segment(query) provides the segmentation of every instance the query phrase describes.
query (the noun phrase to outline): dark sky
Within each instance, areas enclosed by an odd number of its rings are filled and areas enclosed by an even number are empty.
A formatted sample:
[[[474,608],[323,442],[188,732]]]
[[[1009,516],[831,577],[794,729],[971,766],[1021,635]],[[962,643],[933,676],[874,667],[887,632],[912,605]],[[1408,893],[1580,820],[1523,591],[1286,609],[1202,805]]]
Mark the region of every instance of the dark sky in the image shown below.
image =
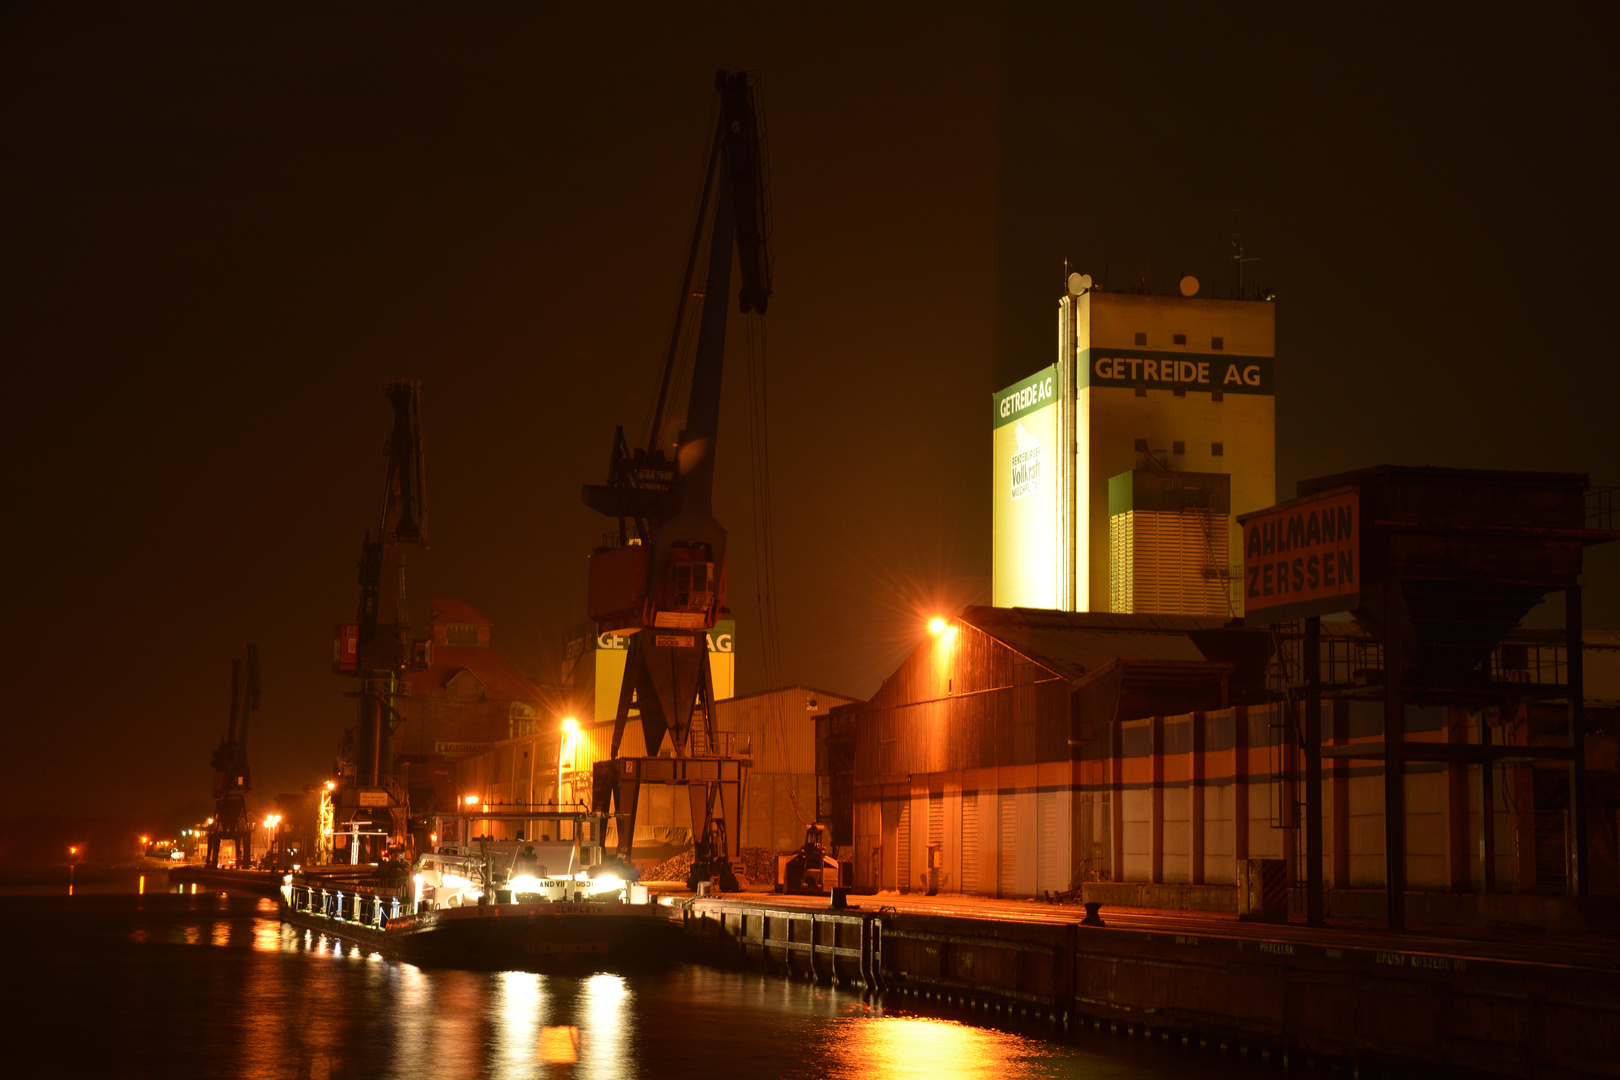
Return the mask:
[[[417,619],[431,596],[461,596],[496,621],[496,643],[537,678],[554,678],[564,629],[583,618],[585,554],[605,529],[577,495],[603,474],[614,424],[640,431],[660,366],[706,143],[714,67],[763,71],[775,221],[776,291],[767,323],[781,679],[867,695],[918,637],[922,615],[989,596],[989,391],[1052,361],[1055,299],[1064,260],[1121,288],[1191,273],[1224,290],[1234,210],[1260,279],[1277,291],[1279,493],[1301,478],[1382,462],[1574,470],[1620,484],[1616,412],[1613,8],[1600,5],[1415,15],[1398,8],[1037,7],[682,5],[678,15],[637,4],[563,17],[550,10],[388,6],[11,6],[0,25],[0,356],[6,357],[5,790],[0,809],[160,814],[208,795],[207,754],[224,729],[230,658],[258,641],[266,684],[252,750],[259,794],[293,790],[321,776],[353,707],[329,665],[331,624],[352,617],[360,533],[376,520],[388,375],[422,378],[432,551],[412,564]],[[741,348],[730,353],[716,507],[730,529],[743,691],[762,688]],[[1590,557],[1588,625],[1620,627],[1620,558],[1604,549]]]

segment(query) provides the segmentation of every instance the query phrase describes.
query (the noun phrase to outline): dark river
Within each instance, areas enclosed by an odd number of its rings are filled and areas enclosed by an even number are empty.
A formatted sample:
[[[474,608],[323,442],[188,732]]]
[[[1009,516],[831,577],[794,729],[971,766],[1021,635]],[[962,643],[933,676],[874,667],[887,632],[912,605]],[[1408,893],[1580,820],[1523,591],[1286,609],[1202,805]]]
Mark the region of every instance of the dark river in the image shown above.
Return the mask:
[[[822,988],[758,974],[682,966],[655,975],[566,977],[421,968],[281,924],[271,900],[170,887],[163,873],[77,871],[71,896],[64,870],[0,876],[0,909],[8,938],[0,960],[2,1074],[13,1077],[474,1078],[759,1077],[962,1078],[1215,1078],[1272,1072],[1100,1034],[1053,1041],[1034,1031],[997,1030],[866,999],[857,991]]]

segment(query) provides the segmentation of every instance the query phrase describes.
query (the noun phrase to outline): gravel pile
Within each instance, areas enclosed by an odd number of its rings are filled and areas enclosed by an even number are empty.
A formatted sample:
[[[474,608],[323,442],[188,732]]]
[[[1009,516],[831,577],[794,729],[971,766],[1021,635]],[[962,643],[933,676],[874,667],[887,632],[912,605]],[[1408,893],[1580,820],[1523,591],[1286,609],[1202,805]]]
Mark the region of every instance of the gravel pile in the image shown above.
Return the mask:
[[[758,847],[748,847],[741,850],[735,869],[739,876],[756,885],[768,887],[774,886],[777,874],[777,854],[769,850]]]
[[[693,853],[690,849],[652,868],[641,875],[641,880],[645,882],[684,882],[691,870],[694,859]]]
[[[733,869],[739,877],[756,886],[769,888],[774,885],[776,878],[776,853],[760,847],[747,847],[742,849]],[[693,853],[689,850],[658,865],[643,873],[642,880],[646,882],[684,882],[692,869]]]

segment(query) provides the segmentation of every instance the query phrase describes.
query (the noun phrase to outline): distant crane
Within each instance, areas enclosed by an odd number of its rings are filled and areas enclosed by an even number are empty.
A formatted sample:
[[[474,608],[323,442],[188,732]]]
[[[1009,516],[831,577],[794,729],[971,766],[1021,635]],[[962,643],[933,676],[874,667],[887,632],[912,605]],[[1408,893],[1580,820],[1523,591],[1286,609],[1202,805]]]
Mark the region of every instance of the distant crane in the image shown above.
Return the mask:
[[[615,434],[607,484],[584,486],[584,503],[619,523],[618,545],[597,552],[590,560],[589,613],[601,631],[631,635],[610,756],[593,768],[593,804],[600,813],[617,804],[619,819],[618,854],[629,858],[640,785],[649,781],[687,785],[694,833],[694,881],[720,874],[723,889],[737,887],[729,864],[739,838],[737,827],[743,760],[718,753],[713,729],[714,692],[705,635],[725,609],[726,531],[712,513],[712,496],[733,250],[740,269],[739,311],[764,313],[771,295],[767,184],[755,88],[747,73],[722,70],[715,76],[720,108],[672,336],[646,448],[630,452],[621,426]],[[660,435],[674,377],[688,302],[697,294],[703,299],[685,423],[672,459],[665,454]],[[632,706],[638,713],[649,758],[620,758],[619,749]],[[693,279],[708,228],[707,284],[694,295]],[[656,758],[666,734],[670,737],[675,760]]]
[[[232,658],[231,695],[227,734],[212,754],[214,813],[207,837],[207,867],[220,868],[222,844],[231,843],[231,863],[238,868],[245,867],[250,857],[255,824],[247,813],[245,795],[251,788],[251,770],[247,758],[250,715],[260,708],[259,666],[256,644],[248,644],[245,664],[241,658]]]
[[[333,671],[361,680],[357,736],[340,764],[340,785],[336,794],[336,830],[349,833],[348,862],[376,862],[387,839],[403,840],[409,811],[404,790],[393,778],[393,732],[402,718],[393,706],[404,673],[427,667],[430,642],[414,640],[408,613],[405,575],[408,549],[427,549],[423,525],[425,518],[425,483],[420,422],[420,386],[416,380],[391,380],[384,393],[394,413],[393,429],[383,449],[388,460],[377,532],[365,534],[359,568],[360,598],[356,622],[337,625]]]

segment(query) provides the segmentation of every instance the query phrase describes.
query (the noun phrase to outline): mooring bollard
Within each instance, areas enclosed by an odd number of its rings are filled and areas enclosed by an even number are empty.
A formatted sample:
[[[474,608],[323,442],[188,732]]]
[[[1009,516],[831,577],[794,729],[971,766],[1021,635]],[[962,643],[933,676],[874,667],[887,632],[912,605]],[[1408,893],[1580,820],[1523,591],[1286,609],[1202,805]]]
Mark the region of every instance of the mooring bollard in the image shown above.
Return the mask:
[[[1095,901],[1088,901],[1083,904],[1087,912],[1080,925],[1102,927],[1106,926],[1099,913],[1102,903]]]

